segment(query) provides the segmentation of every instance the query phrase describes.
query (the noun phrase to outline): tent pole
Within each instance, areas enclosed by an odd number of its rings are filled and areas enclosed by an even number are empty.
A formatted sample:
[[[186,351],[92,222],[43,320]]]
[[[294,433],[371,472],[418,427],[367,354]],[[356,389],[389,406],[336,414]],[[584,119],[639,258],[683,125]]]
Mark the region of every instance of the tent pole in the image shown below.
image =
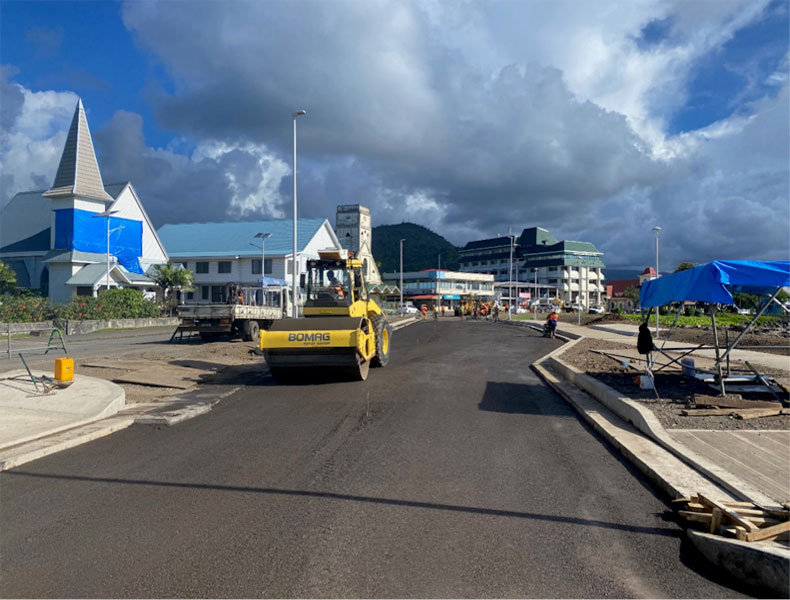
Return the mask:
[[[716,304],[711,304],[711,316],[713,329],[716,363],[717,376],[719,381],[721,393],[722,397],[726,395],[723,375],[722,374],[720,351],[719,347],[718,334],[715,315],[716,315]]]
[[[780,286],[774,293],[771,298],[754,317],[738,336],[731,346],[727,348],[722,357],[722,359],[728,356],[731,350],[733,350],[742,338],[756,322],[759,317],[763,314],[776,298],[776,297],[782,288]]]

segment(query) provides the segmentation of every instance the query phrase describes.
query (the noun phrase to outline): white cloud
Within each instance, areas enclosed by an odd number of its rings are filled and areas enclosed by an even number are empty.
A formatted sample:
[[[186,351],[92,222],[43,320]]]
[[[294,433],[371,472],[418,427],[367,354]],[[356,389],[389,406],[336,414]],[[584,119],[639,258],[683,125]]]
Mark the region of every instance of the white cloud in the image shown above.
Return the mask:
[[[77,102],[77,97],[74,93],[49,91],[34,92],[14,83],[6,81],[4,72],[1,95],[4,108],[2,133],[0,137],[0,172],[3,176],[0,192],[0,207],[4,206],[17,192],[48,188],[54,179],[66,136]]]
[[[105,179],[132,179],[156,222],[289,215],[290,191],[291,111],[306,107],[308,115],[299,120],[299,214],[330,217],[338,203],[360,202],[371,207],[375,224],[412,220],[430,227],[457,243],[535,224],[549,228],[560,238],[590,240],[607,252],[607,264],[637,266],[651,262],[650,227],[662,225],[662,254],[669,265],[684,260],[702,261],[741,251],[743,259],[787,257],[788,209],[787,62],[771,76],[772,94],[704,130],[668,137],[665,123],[685,103],[689,78],[700,60],[718,51],[738,30],[762,16],[767,0],[575,2],[380,2],[310,3],[310,10],[298,10],[292,3],[254,2],[221,3],[131,2],[124,5],[124,21],[138,43],[173,79],[165,86],[150,85],[146,92],[158,125],[180,136],[165,148],[149,148],[143,139],[140,117],[120,110],[104,130],[94,133]],[[640,38],[643,28],[656,21],[664,24],[663,37],[649,44]],[[47,126],[34,118],[25,129],[40,126],[45,139]]]

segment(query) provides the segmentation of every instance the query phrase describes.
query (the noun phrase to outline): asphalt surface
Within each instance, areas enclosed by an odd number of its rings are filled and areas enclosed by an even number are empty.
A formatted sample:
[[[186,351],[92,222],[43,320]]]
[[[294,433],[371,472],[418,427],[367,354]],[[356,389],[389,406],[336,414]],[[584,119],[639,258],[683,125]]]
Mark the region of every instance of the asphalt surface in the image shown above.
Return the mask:
[[[176,326],[111,330],[68,336],[65,341],[69,357],[77,359],[108,357],[140,350],[152,344],[167,344]],[[24,368],[17,353],[22,352],[28,365],[32,369],[52,368],[55,358],[66,356],[61,349],[53,349],[44,355],[43,350],[27,351],[31,347],[46,347],[49,333],[36,337],[12,338],[10,359],[6,357],[7,341],[0,331],[0,372]]]
[[[669,508],[645,480],[580,421],[570,407],[534,376],[528,365],[560,344],[528,330],[485,322],[429,321],[395,332],[390,366],[371,371],[367,382],[278,385],[263,374],[215,407],[211,413],[171,428],[135,426],[111,436],[0,474],[0,594],[5,597],[734,597],[748,593],[703,564],[687,546]]]

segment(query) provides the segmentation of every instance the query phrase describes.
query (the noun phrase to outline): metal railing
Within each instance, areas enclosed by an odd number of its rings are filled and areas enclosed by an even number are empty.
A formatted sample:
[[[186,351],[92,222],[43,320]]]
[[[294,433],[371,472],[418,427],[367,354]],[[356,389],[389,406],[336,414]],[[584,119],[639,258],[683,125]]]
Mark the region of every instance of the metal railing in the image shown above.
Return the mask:
[[[28,325],[23,329],[16,329],[12,328],[13,323],[5,323],[5,334],[7,342],[4,352],[6,359],[10,359],[12,352],[12,335],[37,333],[49,331],[49,337],[46,346],[29,346],[25,345],[13,351],[17,352],[22,351],[27,352],[44,350],[45,355],[51,350],[63,350],[64,354],[68,352],[66,346],[63,334],[59,328],[42,326],[30,328]]]

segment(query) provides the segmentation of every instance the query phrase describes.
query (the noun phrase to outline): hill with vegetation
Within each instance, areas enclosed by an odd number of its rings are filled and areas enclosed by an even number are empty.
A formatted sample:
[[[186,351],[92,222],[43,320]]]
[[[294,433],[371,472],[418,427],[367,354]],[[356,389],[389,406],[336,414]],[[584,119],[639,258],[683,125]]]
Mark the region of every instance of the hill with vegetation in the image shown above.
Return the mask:
[[[385,225],[374,227],[372,231],[372,252],[382,274],[400,271],[399,246],[399,241],[404,238],[403,249],[403,265],[404,271],[415,271],[432,268],[437,268],[441,256],[441,267],[446,269],[455,270],[459,267],[458,249],[443,237],[420,225],[409,223],[393,225]]]

